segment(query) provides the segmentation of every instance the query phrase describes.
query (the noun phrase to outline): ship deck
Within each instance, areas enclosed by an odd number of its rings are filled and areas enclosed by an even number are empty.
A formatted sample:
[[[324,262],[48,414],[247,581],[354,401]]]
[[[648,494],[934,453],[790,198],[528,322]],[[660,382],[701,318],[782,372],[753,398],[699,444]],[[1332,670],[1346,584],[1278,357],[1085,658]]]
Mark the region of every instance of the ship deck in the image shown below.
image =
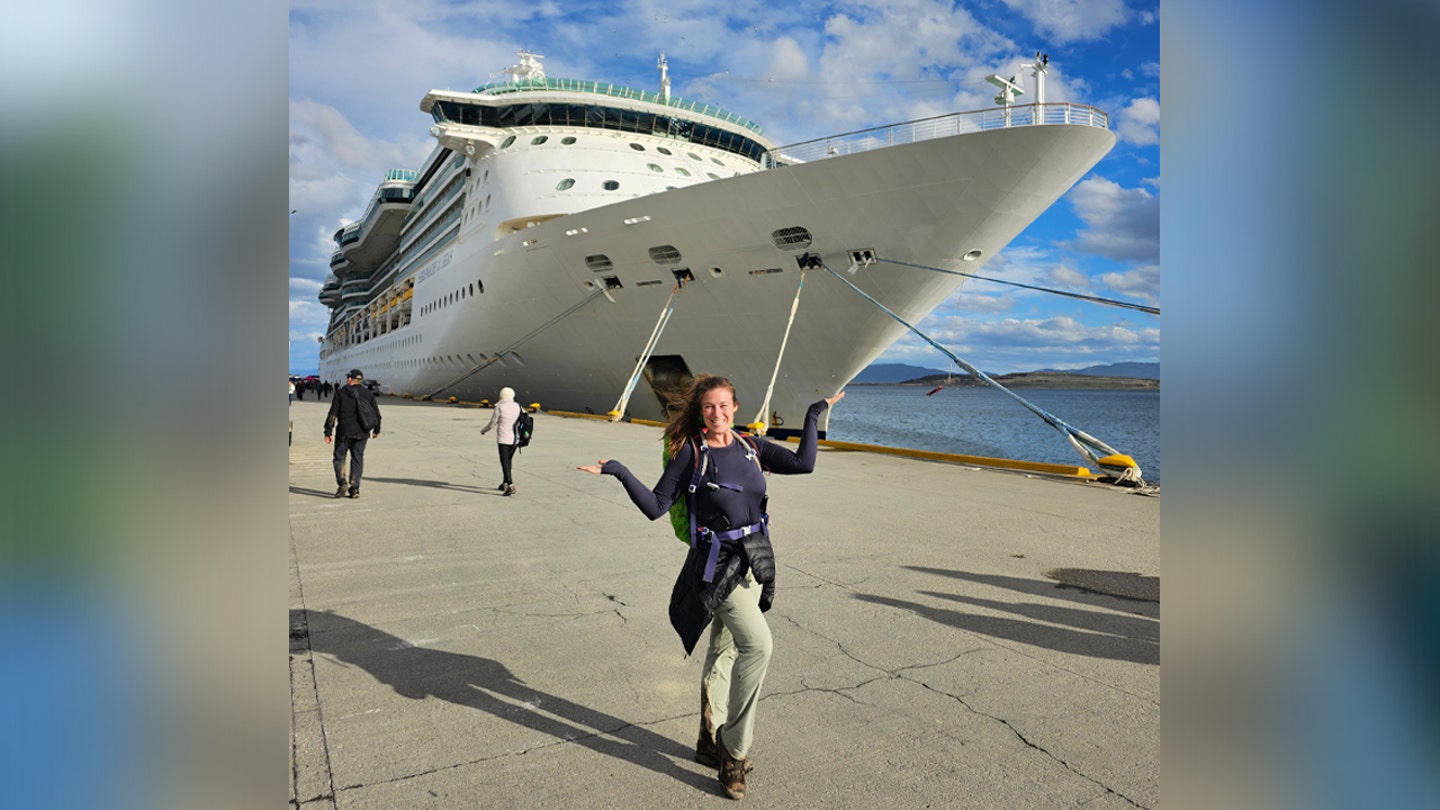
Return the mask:
[[[715,772],[693,762],[701,649],[688,660],[665,615],[670,590],[684,551],[665,520],[646,522],[615,479],[578,472],[575,465],[617,457],[645,478],[659,478],[659,429],[537,414],[534,444],[515,457],[516,497],[499,497],[494,433],[480,435],[491,410],[382,397],[383,435],[368,446],[362,498],[335,500],[329,450],[319,432],[329,402],[307,400],[290,405],[296,433],[289,455],[292,764],[291,806],[361,808],[422,807],[717,807]],[[772,530],[779,566],[776,602],[768,617],[775,644],[756,729],[749,799],[770,807],[1158,807],[1160,750],[1159,499],[1085,482],[823,446],[814,475],[770,478]]]

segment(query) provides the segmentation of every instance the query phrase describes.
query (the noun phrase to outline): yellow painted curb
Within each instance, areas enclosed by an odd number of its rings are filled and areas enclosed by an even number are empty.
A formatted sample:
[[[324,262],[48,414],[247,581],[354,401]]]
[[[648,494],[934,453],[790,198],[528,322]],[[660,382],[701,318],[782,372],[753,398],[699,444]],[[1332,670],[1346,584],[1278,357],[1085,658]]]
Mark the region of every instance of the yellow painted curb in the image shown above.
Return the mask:
[[[1086,467],[985,457],[910,449],[830,440],[819,440],[819,445],[844,450],[875,453],[927,460],[1029,472],[1093,480],[1099,477]],[[605,421],[609,420],[609,415],[558,411],[548,411],[553,415]],[[652,420],[630,419],[631,423],[663,428],[667,423]],[[789,437],[783,441],[798,443],[799,437]]]

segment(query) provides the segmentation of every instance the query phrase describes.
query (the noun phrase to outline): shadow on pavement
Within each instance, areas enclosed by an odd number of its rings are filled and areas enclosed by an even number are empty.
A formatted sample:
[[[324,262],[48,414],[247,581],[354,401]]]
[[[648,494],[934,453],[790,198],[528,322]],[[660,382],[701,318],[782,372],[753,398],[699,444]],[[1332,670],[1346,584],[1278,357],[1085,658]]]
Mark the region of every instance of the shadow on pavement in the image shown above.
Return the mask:
[[[856,599],[909,611],[937,623],[980,634],[1073,654],[1151,665],[1160,664],[1158,619],[1103,610],[1089,610],[1034,603],[1012,603],[948,593],[921,591],[920,595],[974,606],[986,610],[985,615],[872,594],[855,594]],[[995,585],[1039,596],[1077,600],[1054,583],[908,566],[912,570]],[[1009,613],[1021,618],[990,615],[990,613]]]
[[[1097,606],[1096,596],[1124,599],[1124,610],[1158,620],[1160,609],[1158,598],[1158,578],[1111,572],[1091,572],[1097,574],[1109,574],[1113,576],[1123,576],[1138,580],[1153,580],[1154,598],[1137,598],[1132,595],[1105,593],[1094,589],[1081,587],[1058,581],[1053,578],[1044,580],[1026,579],[1001,575],[981,574],[957,570],[941,569],[918,566],[902,566],[907,570],[968,581],[1038,596],[1075,602],[1090,606]]]
[[[663,774],[702,790],[713,790],[715,776],[678,765],[677,760],[690,762],[694,749],[621,719],[530,687],[501,663],[492,659],[417,647],[396,636],[333,612],[290,610],[291,641],[308,636],[310,650],[363,669],[402,696],[417,700],[431,696],[462,706],[483,711],[495,717]]]
[[[391,478],[371,476],[365,476],[364,482],[377,482],[426,487],[484,494],[487,493],[500,494],[492,488],[481,487],[436,480],[401,478]]]

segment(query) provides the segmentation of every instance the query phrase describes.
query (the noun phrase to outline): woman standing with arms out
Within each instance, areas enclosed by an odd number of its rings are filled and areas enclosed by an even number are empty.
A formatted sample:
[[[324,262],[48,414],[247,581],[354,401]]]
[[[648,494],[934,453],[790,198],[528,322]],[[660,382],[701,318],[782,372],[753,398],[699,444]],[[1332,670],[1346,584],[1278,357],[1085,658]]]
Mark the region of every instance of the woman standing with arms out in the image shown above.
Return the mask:
[[[519,416],[521,407],[514,401],[515,391],[508,386],[502,388],[490,421],[481,431],[482,436],[493,427],[497,427],[497,445],[503,477],[502,483],[496,488],[504,495],[510,496],[516,493],[512,477],[512,461],[516,448],[516,440],[514,434],[514,427]]]
[[[809,406],[800,444],[795,452],[760,437],[741,436],[731,430],[737,404],[734,387],[727,378],[700,374],[684,398],[683,407],[673,415],[663,434],[669,460],[655,489],[647,489],[621,462],[605,459],[579,470],[618,477],[632,500],[651,521],[667,513],[672,505],[688,498],[692,545],[671,596],[670,619],[689,655],[703,630],[714,618],[702,673],[700,733],[695,757],[698,762],[719,767],[720,786],[731,799],[743,799],[758,698],[772,650],[772,636],[763,614],[774,600],[775,563],[769,539],[765,472],[799,474],[812,472],[816,458],[818,415],[845,396],[843,392]]]

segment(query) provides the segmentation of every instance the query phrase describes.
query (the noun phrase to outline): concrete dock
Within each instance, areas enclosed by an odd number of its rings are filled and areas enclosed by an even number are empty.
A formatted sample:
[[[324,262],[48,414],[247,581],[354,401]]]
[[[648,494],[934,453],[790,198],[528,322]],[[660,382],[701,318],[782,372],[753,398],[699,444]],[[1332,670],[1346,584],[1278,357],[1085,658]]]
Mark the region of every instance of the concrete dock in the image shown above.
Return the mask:
[[[308,399],[290,405],[295,430],[289,465],[292,808],[719,808],[734,805],[718,789],[714,770],[693,762],[703,645],[688,659],[668,622],[665,605],[685,551],[665,519],[647,522],[614,478],[580,473],[575,466],[615,457],[650,481],[660,474],[659,428],[537,414],[534,443],[515,457],[516,497],[501,497],[494,433],[480,435],[491,410],[382,397],[383,435],[369,442],[361,498],[335,500],[331,453],[320,432],[329,401]],[[769,478],[772,536],[778,561],[777,598],[768,616],[775,647],[760,705],[746,805],[773,808],[857,807],[940,808],[1158,808],[1160,760],[1159,498],[1097,484],[822,447],[814,475]]]

